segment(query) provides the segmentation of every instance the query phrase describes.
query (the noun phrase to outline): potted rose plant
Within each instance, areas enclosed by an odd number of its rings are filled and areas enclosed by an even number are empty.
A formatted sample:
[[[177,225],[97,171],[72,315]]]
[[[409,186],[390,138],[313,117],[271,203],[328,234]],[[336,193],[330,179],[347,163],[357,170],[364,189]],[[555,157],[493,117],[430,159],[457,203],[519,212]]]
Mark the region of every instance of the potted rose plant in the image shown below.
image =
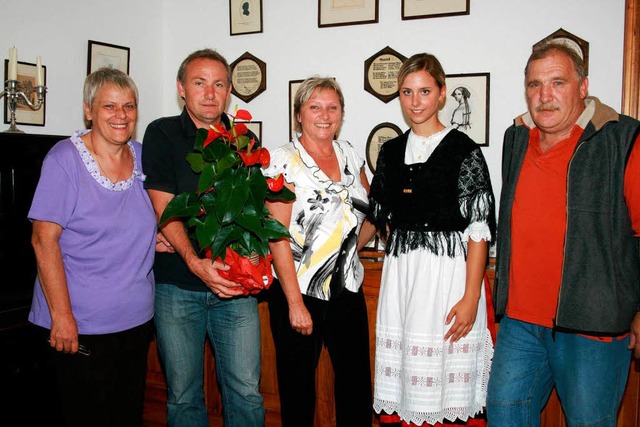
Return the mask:
[[[255,293],[269,286],[273,279],[271,268],[272,257],[269,253],[268,240],[290,237],[288,229],[278,221],[272,218],[265,205],[265,199],[293,200],[296,196],[285,187],[283,177],[267,178],[262,174],[262,166],[269,165],[270,157],[267,149],[257,145],[255,138],[249,138],[246,125],[235,120],[252,120],[249,111],[236,109],[235,115],[230,115],[230,130],[214,127],[198,130],[193,150],[186,157],[193,171],[200,175],[197,187],[194,191],[176,195],[167,206],[160,220],[161,225],[172,218],[188,218],[186,224],[199,246],[209,259],[222,261],[231,266],[229,270],[219,272],[222,276],[242,285],[247,293]]]

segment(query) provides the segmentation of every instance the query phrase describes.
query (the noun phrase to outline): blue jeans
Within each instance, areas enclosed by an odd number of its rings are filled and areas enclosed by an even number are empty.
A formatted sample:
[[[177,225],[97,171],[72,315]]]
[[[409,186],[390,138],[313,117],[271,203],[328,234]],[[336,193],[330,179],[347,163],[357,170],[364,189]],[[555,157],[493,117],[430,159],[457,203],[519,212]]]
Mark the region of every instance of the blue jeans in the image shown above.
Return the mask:
[[[167,380],[168,402],[168,426],[209,427],[203,392],[203,372],[205,336],[209,337],[216,360],[216,373],[222,400],[224,427],[264,427],[264,414],[263,399],[259,389],[261,355],[260,338],[260,325],[256,298],[246,297],[220,300],[213,293],[185,290],[173,285],[158,283],[156,287],[155,306],[155,316],[158,349]]]
[[[487,407],[488,422],[491,427],[514,426],[540,426],[540,413],[544,407],[554,385],[558,394],[569,427],[586,426],[616,426],[617,414],[627,380],[631,354],[628,348],[629,338],[604,342],[574,334],[557,332],[552,336],[552,329],[512,319],[505,316],[501,322],[488,386]]]

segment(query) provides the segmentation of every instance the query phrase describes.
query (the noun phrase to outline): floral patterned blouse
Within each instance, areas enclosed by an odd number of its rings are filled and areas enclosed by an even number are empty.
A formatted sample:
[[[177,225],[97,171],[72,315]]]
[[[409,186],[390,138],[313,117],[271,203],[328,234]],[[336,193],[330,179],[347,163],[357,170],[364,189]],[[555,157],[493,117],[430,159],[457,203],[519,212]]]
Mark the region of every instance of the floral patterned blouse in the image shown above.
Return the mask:
[[[327,301],[345,288],[356,293],[361,285],[364,274],[364,270],[357,253],[357,240],[359,230],[368,208],[368,198],[366,189],[362,185],[360,174],[364,162],[349,142],[337,139],[333,143],[341,172],[341,182],[334,182],[321,170],[299,141],[297,134],[291,142],[273,151],[270,164],[264,171],[265,176],[274,177],[282,173],[286,182],[295,185],[296,199],[293,203],[289,230],[291,234],[291,248],[301,293]]]

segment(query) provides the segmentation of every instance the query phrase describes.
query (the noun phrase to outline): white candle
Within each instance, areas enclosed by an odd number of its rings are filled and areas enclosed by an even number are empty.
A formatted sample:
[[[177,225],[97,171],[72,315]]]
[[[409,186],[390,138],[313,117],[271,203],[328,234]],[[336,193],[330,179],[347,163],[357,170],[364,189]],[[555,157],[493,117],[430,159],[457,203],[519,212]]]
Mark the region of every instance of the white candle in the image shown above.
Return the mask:
[[[8,80],[17,80],[17,50],[15,47],[11,47],[9,53],[9,59],[8,76]]]
[[[37,55],[36,60],[36,86],[44,86],[43,79],[43,73],[41,61],[41,57]]]

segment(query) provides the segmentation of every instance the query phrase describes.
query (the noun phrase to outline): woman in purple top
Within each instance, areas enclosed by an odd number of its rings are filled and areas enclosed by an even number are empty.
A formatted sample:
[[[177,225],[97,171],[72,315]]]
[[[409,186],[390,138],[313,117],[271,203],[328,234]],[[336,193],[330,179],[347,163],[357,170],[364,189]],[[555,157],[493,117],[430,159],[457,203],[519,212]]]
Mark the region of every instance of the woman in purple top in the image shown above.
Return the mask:
[[[43,338],[49,341],[55,368],[60,401],[66,426],[141,426],[147,353],[152,330],[154,282],[152,269],[156,239],[156,221],[153,209],[143,185],[144,176],[141,171],[141,144],[130,139],[136,126],[138,97],[136,85],[124,72],[103,67],[89,75],[84,84],[84,112],[91,129],[77,132],[54,146],[44,159],[41,175],[28,216],[33,223],[32,241],[37,261],[37,275],[29,321],[42,328]]]

